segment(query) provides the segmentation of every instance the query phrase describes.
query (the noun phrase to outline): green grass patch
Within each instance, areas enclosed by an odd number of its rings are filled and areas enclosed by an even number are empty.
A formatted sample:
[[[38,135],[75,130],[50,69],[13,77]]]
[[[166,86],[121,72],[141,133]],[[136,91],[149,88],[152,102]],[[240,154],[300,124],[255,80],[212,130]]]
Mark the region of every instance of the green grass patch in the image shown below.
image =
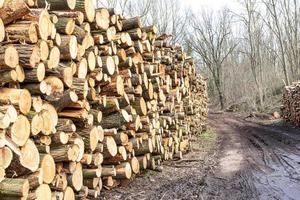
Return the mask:
[[[202,150],[206,151],[215,147],[215,145],[217,142],[218,136],[214,129],[208,128],[207,131],[204,132],[198,135],[197,140],[198,141],[193,143],[194,150]]]
[[[208,129],[208,130],[204,132],[199,135],[199,139],[203,141],[210,142],[215,142],[217,138],[217,134],[216,133],[213,129],[209,128]]]

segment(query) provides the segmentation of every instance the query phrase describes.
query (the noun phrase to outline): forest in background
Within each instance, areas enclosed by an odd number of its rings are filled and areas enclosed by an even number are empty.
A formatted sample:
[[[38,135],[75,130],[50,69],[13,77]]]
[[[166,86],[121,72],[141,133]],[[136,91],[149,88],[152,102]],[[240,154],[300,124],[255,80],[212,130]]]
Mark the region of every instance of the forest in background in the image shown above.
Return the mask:
[[[196,59],[199,71],[208,78],[211,104],[220,106],[223,110],[229,106],[236,105],[245,111],[262,111],[269,112],[280,109],[283,87],[299,79],[300,69],[300,35],[299,31],[300,21],[300,2],[296,0],[243,0],[237,1],[242,8],[238,13],[225,7],[218,12],[202,8],[201,12],[195,13],[190,9],[183,6],[181,0],[95,0],[96,7],[111,7],[120,8],[125,16],[142,16],[142,21],[146,24],[156,24],[159,32],[170,34],[170,42],[177,43],[186,42],[186,50]]]

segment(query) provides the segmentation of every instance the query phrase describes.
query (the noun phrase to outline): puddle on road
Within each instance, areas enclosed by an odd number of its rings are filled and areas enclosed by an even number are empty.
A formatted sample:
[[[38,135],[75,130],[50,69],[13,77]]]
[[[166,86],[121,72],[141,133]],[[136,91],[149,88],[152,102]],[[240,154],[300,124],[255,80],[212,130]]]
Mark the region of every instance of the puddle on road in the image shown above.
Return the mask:
[[[296,200],[300,199],[300,163],[299,165],[300,157],[292,153],[288,155],[286,154],[279,154],[279,158],[282,162],[272,162],[268,167],[273,168],[272,172],[266,173],[254,172],[255,179],[255,185],[259,194],[260,199],[270,199],[291,200]]]
[[[279,172],[266,175],[268,174],[260,174],[258,173],[254,175],[257,177],[255,185],[259,194],[259,199],[264,200],[274,199],[287,200],[292,200],[290,199],[296,200],[300,198],[300,186],[298,181],[294,182],[289,176],[286,176]]]

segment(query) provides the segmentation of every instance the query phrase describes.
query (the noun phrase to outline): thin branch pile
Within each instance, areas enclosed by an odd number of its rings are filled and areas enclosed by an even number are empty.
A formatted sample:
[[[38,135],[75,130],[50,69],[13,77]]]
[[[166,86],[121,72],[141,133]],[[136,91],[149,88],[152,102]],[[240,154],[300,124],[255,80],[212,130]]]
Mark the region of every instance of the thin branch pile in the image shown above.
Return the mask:
[[[182,154],[189,151],[191,133],[196,132],[197,126],[192,129],[190,116],[198,114],[202,116],[199,123],[204,126],[206,115],[206,83],[202,78],[198,84],[193,60],[185,54],[182,47],[178,45],[170,45],[164,37],[157,37],[155,26],[142,26],[140,18],[136,17],[127,19],[112,9],[100,8],[94,9],[92,0],[0,0],[0,68],[1,72],[0,85],[0,199],[63,199],[67,200],[78,199],[91,199],[99,196],[102,188],[110,189],[117,186],[124,180],[133,178],[137,174],[147,169],[156,170],[163,160],[182,158]],[[191,94],[197,90],[197,95]]]

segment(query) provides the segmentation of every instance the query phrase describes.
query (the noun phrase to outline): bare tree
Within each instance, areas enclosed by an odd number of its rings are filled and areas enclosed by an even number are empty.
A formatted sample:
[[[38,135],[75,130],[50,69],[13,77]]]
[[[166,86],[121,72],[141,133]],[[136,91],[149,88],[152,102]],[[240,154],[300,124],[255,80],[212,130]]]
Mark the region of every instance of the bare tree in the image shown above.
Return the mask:
[[[288,64],[289,64],[290,74],[291,72],[291,77],[294,81],[299,75],[300,61],[299,40],[300,40],[298,30],[299,32],[299,24],[300,26],[299,17],[299,4],[297,0],[283,0],[281,1],[280,2],[280,6],[282,14],[283,20],[283,26],[285,37],[284,45]]]
[[[216,15],[212,12],[209,13],[203,12],[200,17],[194,17],[192,25],[193,30],[190,34],[190,44],[194,50],[201,58],[210,71],[211,72],[218,95],[220,104],[223,110],[225,106],[224,84],[223,69],[224,63],[228,57],[233,51],[237,45],[237,44],[231,42],[230,39],[232,32],[232,16],[228,10],[224,9],[220,14]]]
[[[244,15],[240,15],[241,20],[245,27],[245,34],[244,38],[245,43],[245,47],[242,51],[246,54],[249,60],[251,72],[254,80],[259,99],[259,108],[262,109],[264,108],[264,98],[263,79],[262,58],[263,32],[264,27],[262,22],[261,17],[257,9],[258,4],[257,4],[256,0],[244,0],[243,5],[246,11]]]
[[[270,17],[270,19],[265,21],[271,31],[273,32],[277,39],[278,43],[279,50],[280,54],[281,62],[284,74],[285,82],[288,86],[290,83],[289,75],[287,67],[285,54],[284,41],[283,30],[280,23],[280,13],[278,9],[278,3],[280,1],[274,0],[263,0],[263,2],[265,6]]]
[[[182,41],[184,37],[186,28],[188,28],[188,21],[191,15],[189,10],[185,9],[180,0],[155,0],[151,5],[150,11],[149,11],[147,19],[148,24],[154,24],[157,26],[159,33],[168,33],[172,35],[171,43],[172,42],[173,43],[182,42]]]

